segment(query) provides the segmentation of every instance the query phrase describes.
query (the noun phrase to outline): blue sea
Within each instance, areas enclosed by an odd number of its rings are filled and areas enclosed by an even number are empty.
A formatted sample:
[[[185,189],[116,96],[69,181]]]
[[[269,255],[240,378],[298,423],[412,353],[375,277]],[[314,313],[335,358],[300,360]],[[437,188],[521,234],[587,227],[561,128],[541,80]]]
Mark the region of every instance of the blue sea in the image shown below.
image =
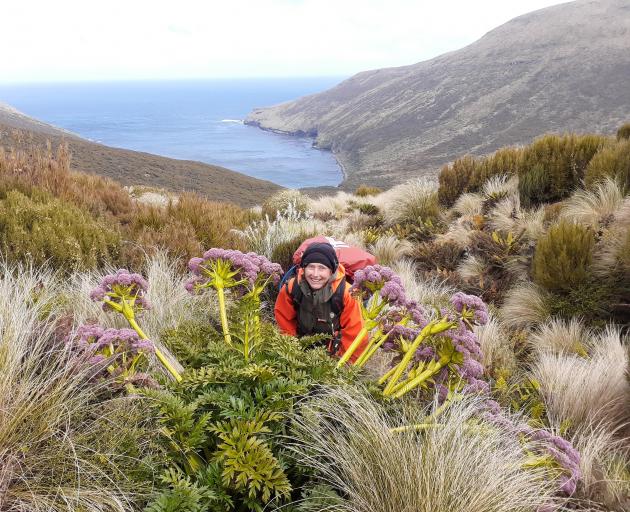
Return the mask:
[[[272,105],[327,89],[342,81],[342,77],[320,78],[206,80],[188,81],[150,81],[98,83],[92,82],[7,85],[0,83],[0,100],[37,119],[73,132],[85,138],[110,146],[152,153],[178,159],[195,160],[218,165],[291,188],[339,184],[342,180],[341,169],[330,152],[313,149],[311,139],[277,134],[244,125],[242,121],[253,108]]]

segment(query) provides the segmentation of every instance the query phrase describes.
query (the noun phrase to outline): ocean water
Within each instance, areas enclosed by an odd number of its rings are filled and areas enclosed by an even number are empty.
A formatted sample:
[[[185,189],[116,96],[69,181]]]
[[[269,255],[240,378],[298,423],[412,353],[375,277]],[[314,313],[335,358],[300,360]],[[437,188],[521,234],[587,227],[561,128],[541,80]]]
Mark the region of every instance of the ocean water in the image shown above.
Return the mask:
[[[339,184],[342,180],[341,169],[331,153],[313,148],[311,139],[266,132],[255,127],[243,125],[242,121],[253,108],[272,105],[324,90],[341,81],[341,77],[319,78],[206,80],[192,81],[140,81],[134,82],[27,84],[16,85],[0,84],[0,100],[37,119],[71,131],[85,138],[111,146],[152,153],[179,159],[195,160],[218,165],[291,188]]]

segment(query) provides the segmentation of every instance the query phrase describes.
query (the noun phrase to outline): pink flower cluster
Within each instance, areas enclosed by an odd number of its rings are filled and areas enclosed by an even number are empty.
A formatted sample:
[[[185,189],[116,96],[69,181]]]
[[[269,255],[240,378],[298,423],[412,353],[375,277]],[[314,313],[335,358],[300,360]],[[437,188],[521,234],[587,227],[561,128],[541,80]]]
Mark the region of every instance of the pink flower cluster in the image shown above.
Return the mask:
[[[147,353],[151,353],[155,352],[155,345],[151,340],[140,338],[138,334],[132,329],[125,328],[121,329],[110,328],[106,328],[96,325],[83,325],[78,328],[76,334],[76,345],[80,348],[88,350],[95,353],[107,347],[113,347],[114,351],[118,353],[126,352],[130,354]]]
[[[535,429],[524,423],[516,423],[502,413],[499,405],[496,401],[488,399],[484,403],[485,411],[482,417],[487,421],[517,436],[523,436],[534,445],[529,447],[539,452],[549,454],[561,469],[562,473],[558,479],[559,491],[569,497],[575,493],[578,482],[581,478],[580,461],[580,454],[569,441],[546,430],[540,429]]]
[[[404,287],[400,278],[388,267],[377,265],[370,265],[354,273],[354,282],[350,291],[367,296],[379,291],[380,296],[392,306],[397,306],[404,307],[407,302]]]
[[[94,301],[110,301],[119,304],[124,300],[134,299],[134,310],[138,311],[151,309],[151,305],[145,295],[148,288],[148,283],[139,273],[131,273],[125,269],[119,269],[116,273],[107,275],[102,278],[98,286],[90,292],[90,298]],[[107,303],[104,303],[103,307],[104,311],[112,308]]]
[[[283,273],[281,266],[268,260],[267,258],[254,252],[244,253],[240,251],[217,248],[212,248],[205,252],[202,257],[194,257],[188,262],[188,267],[194,275],[185,285],[186,289],[191,293],[195,293],[199,288],[208,282],[212,274],[212,264],[218,260],[222,260],[229,263],[234,271],[239,271],[235,277],[236,281],[245,280],[248,284],[250,289],[253,288],[257,280],[262,276],[266,278],[270,277],[277,286]]]
[[[104,328],[98,325],[83,325],[78,328],[74,338],[70,338],[69,342],[78,350],[80,361],[85,362],[94,369],[94,377],[112,382],[114,386],[122,388],[126,384],[133,384],[138,386],[155,388],[159,387],[158,383],[148,374],[131,370],[132,364],[139,356],[155,352],[155,346],[151,340],[140,338],[133,329],[124,329]],[[122,358],[123,353],[126,357]]]
[[[486,305],[480,297],[473,295],[468,295],[461,292],[456,292],[451,298],[451,303],[457,312],[462,313],[465,308],[467,312],[473,312],[473,321],[478,325],[483,325],[487,323],[489,318],[488,315],[488,310]]]

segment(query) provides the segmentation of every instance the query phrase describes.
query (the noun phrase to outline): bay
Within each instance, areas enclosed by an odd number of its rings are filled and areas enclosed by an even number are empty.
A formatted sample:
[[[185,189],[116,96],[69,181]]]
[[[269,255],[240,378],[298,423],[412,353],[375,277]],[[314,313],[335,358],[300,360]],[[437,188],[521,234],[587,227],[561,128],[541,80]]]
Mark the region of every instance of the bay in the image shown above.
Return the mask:
[[[90,140],[110,146],[152,153],[173,158],[198,161],[218,165],[291,188],[340,184],[343,178],[341,169],[331,153],[313,148],[311,139],[267,132],[255,127],[245,125],[241,122],[253,108],[276,104],[330,88],[344,78],[338,77],[285,78],[170,81],[102,82],[0,84],[0,100],[37,119],[75,133]]]

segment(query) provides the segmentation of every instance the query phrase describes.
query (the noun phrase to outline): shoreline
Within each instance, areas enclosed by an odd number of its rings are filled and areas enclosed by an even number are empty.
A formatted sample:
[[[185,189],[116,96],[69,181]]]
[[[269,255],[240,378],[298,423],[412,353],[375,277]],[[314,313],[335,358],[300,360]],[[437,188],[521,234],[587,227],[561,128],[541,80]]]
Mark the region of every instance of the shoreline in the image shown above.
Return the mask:
[[[347,172],[337,153],[331,149],[318,147],[316,144],[317,131],[305,132],[301,130],[295,131],[284,130],[262,126],[259,121],[251,120],[247,118],[243,120],[243,124],[257,128],[263,131],[269,132],[282,135],[286,135],[294,137],[307,138],[312,141],[311,148],[321,151],[331,153],[341,172],[342,180],[337,186],[321,185],[314,187],[304,187],[307,188],[311,188],[328,187],[340,189],[347,180],[348,176]]]

